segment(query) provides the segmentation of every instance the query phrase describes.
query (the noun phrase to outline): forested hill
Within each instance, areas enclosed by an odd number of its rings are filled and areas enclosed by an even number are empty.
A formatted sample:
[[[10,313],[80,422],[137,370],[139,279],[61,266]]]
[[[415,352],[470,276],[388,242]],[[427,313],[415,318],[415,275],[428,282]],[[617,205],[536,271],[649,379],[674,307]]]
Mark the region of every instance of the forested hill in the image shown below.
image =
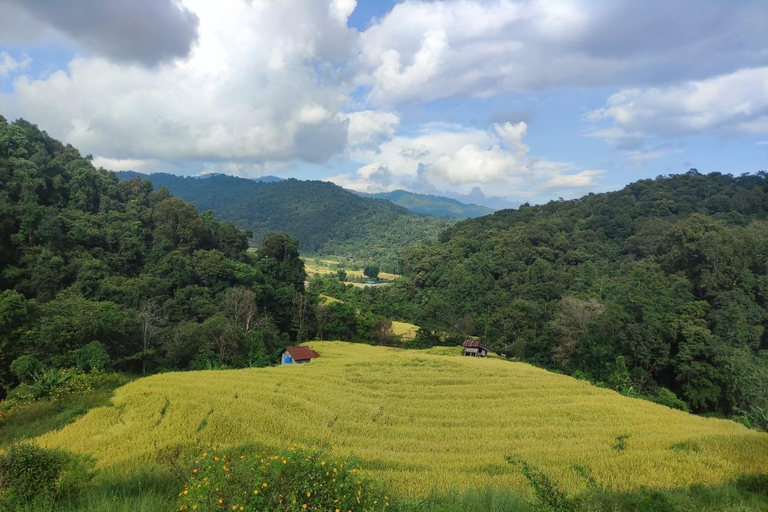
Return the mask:
[[[302,252],[332,254],[378,263],[384,271],[397,271],[398,252],[417,243],[436,239],[439,232],[450,225],[451,220],[415,214],[388,201],[363,198],[331,183],[319,181],[302,181],[291,179],[269,183],[261,183],[246,179],[223,175],[217,175],[204,179],[158,173],[147,176],[157,187],[165,186],[175,195],[196,205],[200,211],[211,209],[220,218],[231,221],[239,228],[251,230],[256,243],[268,232],[283,232],[299,240]],[[124,178],[133,176],[137,173],[117,173]]]
[[[701,175],[693,171],[688,174],[640,181],[616,192],[587,196],[575,201],[555,201],[539,206],[526,206],[459,223],[442,235],[440,242],[416,247],[408,252],[402,266],[409,283],[380,293],[388,295],[386,308],[436,333],[479,336],[502,353],[606,383],[619,390],[655,394],[663,387],[673,391],[695,410],[729,412],[768,404],[768,174],[733,176],[719,174]]]
[[[218,222],[210,212],[198,214],[192,205],[153,188],[150,182],[137,179],[120,182],[113,173],[96,168],[72,146],[62,144],[23,119],[11,124],[0,116],[0,398],[20,382],[53,383],[70,375],[62,369],[115,369],[145,373],[159,370],[268,364],[297,334],[294,319],[297,303],[303,304],[305,272],[294,241],[278,233],[265,238],[258,253],[248,253],[248,235],[228,222]]]
[[[414,193],[403,190],[396,190],[390,192],[373,194],[361,193],[356,193],[363,197],[388,200],[413,212],[451,218],[475,218],[492,213],[496,210],[483,206],[463,203],[457,200],[445,197]]]

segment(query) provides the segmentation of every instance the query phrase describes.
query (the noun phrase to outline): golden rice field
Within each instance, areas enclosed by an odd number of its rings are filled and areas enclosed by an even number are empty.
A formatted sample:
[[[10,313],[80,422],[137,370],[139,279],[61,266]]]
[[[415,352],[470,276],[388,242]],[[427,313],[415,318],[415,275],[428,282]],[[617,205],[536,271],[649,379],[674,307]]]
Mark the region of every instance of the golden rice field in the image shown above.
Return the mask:
[[[576,490],[585,485],[572,466],[586,466],[601,483],[619,491],[643,486],[670,487],[718,483],[740,472],[768,472],[768,436],[729,421],[699,417],[640,400],[627,398],[569,377],[550,373],[523,363],[461,357],[455,348],[414,351],[338,342],[312,342],[311,346],[323,356],[308,364],[255,369],[160,374],[131,382],[117,391],[112,406],[95,409],[71,425],[38,439],[45,446],[61,446],[95,455],[102,465],[132,466],[153,461],[159,449],[180,445],[190,447],[257,442],[278,448],[296,442],[325,444],[341,455],[357,454],[365,472],[388,483],[397,492],[418,496],[429,491],[486,486],[527,488],[519,473],[503,459],[510,454],[546,469],[566,487]],[[616,448],[618,436],[625,436],[623,451]]]
[[[419,328],[419,327],[413,324],[392,320],[392,331],[395,336],[400,336],[401,340],[405,341],[414,339]]]

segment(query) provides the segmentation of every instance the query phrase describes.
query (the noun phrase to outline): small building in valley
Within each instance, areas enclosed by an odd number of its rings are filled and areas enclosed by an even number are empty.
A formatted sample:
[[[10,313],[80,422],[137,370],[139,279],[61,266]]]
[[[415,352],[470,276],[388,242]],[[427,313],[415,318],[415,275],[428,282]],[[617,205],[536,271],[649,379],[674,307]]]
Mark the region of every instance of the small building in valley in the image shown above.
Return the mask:
[[[486,357],[489,352],[491,351],[489,347],[486,346],[479,341],[471,339],[466,339],[463,343],[464,348],[463,353],[465,356],[482,357]]]
[[[310,362],[311,360],[320,356],[319,354],[310,348],[305,346],[301,346],[297,347],[287,347],[283,352],[281,356],[281,364],[301,364]]]

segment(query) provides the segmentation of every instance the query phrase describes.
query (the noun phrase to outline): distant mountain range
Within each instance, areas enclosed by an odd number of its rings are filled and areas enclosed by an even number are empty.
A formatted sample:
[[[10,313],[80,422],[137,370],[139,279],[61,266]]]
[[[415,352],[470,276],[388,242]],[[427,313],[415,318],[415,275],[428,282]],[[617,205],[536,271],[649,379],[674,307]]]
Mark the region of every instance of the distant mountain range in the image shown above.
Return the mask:
[[[162,173],[146,175],[130,171],[117,172],[119,179],[132,179],[138,176],[151,180],[156,188],[164,186],[174,195],[194,204],[200,211],[213,210],[219,219],[233,221],[239,228],[251,230],[256,243],[268,232],[283,232],[299,240],[302,252],[335,255],[379,263],[382,269],[388,271],[397,270],[398,252],[422,241],[435,240],[440,232],[455,223],[455,219],[442,218],[414,213],[387,200],[362,197],[329,182],[276,178],[272,181],[257,181],[225,175],[208,175],[204,178],[196,177],[183,177]]]
[[[467,204],[455,199],[439,196],[413,193],[403,190],[396,190],[391,192],[371,194],[359,192],[354,192],[363,197],[388,200],[413,212],[443,217],[456,218],[474,218],[490,214],[497,210],[475,204]]]

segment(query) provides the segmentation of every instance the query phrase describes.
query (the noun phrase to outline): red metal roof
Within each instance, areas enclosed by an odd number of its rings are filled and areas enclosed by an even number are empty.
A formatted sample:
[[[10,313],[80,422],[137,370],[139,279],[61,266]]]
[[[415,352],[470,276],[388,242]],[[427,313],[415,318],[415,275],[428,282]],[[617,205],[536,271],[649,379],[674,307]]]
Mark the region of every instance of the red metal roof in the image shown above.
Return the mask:
[[[463,347],[466,348],[480,348],[485,350],[490,353],[491,349],[483,344],[479,341],[474,340],[470,339],[466,339],[463,343]]]
[[[295,361],[302,360],[307,360],[319,357],[321,356],[316,352],[310,348],[305,346],[300,346],[298,347],[288,347],[285,349]]]

